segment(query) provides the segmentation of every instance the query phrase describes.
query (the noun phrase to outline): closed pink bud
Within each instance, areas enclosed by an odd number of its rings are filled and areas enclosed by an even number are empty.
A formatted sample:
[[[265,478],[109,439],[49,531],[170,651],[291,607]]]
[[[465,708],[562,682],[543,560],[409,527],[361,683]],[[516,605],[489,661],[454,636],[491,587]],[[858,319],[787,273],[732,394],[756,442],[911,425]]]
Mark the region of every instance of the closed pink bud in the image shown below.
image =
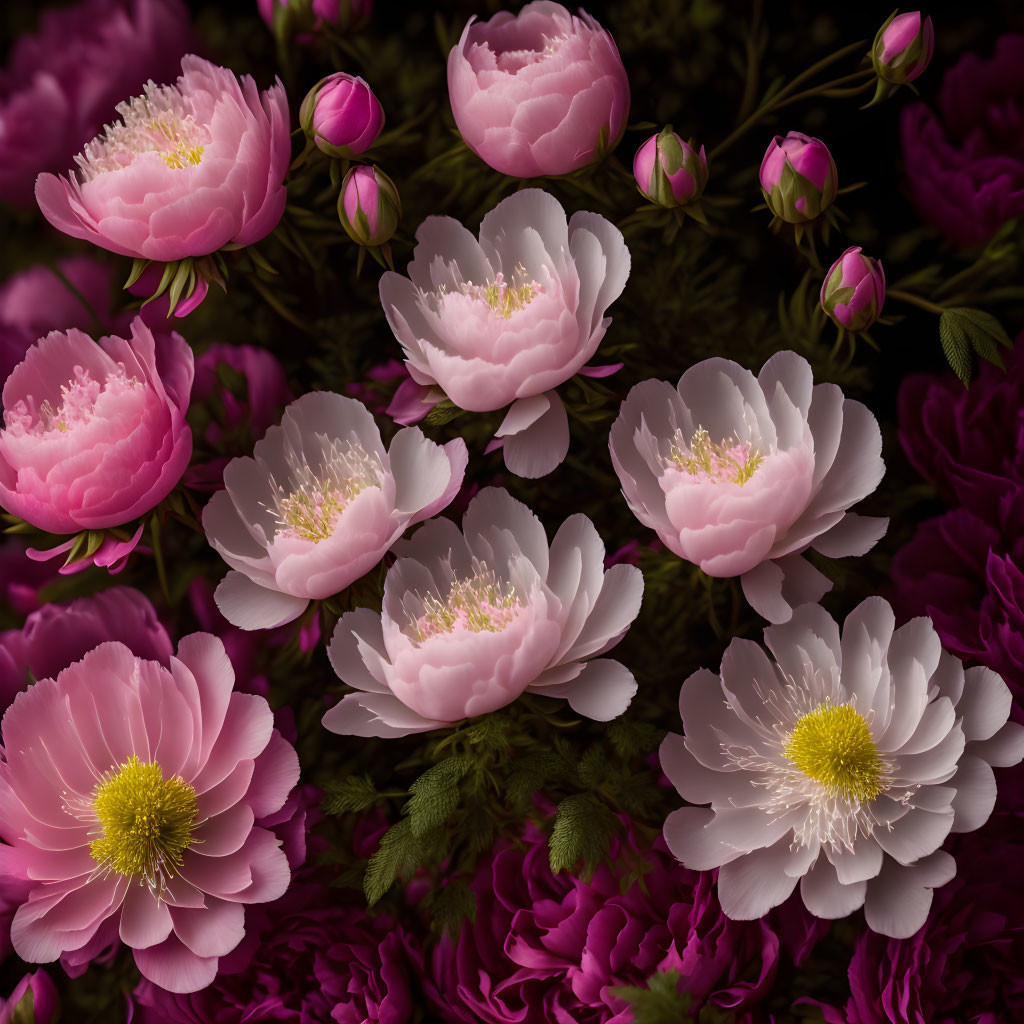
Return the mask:
[[[571,15],[565,7],[548,0],[533,0],[516,15],[503,10],[486,22],[469,22],[448,60],[449,97],[458,129],[469,148],[500,173],[524,178],[566,174],[595,162],[620,139],[629,112],[630,84],[612,36],[587,14]]]
[[[893,16],[878,30],[871,53],[874,68],[880,79],[893,85],[898,85],[913,81],[921,75],[930,63],[934,48],[934,32],[931,17],[922,17],[920,10]]]
[[[885,299],[885,277],[881,262],[862,254],[861,247],[849,247],[834,263],[827,274],[820,293],[821,306],[830,318],[839,326],[851,331],[862,331],[871,326],[879,317]]]
[[[703,145],[698,153],[669,127],[657,135],[651,136],[637,151],[633,165],[634,177],[642,194],[656,204],[670,208],[685,205],[700,197],[707,180],[707,165]]]
[[[389,177],[378,168],[366,164],[351,168],[343,181],[338,203],[339,218],[343,227],[353,240],[363,246],[377,246],[385,244],[393,235],[401,214],[401,204],[397,190]]]
[[[384,113],[381,105],[367,83],[362,78],[342,72],[338,72],[324,79],[313,88],[304,100],[300,110],[300,122],[308,137],[324,152],[332,156],[350,158],[360,155],[370,147],[379,135],[384,123]]]
[[[760,182],[766,203],[773,214],[788,223],[800,223],[816,219],[834,200],[837,190],[837,169],[831,154],[823,142],[798,132],[791,132],[784,137],[776,136],[769,145],[760,167]]]

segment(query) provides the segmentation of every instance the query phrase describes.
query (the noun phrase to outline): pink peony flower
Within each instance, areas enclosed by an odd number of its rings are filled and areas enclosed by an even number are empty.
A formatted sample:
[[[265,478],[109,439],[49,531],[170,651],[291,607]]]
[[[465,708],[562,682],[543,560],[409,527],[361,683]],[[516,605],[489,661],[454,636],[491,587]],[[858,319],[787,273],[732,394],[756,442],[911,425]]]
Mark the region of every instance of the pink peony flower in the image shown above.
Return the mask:
[[[820,292],[821,307],[838,326],[854,332],[866,330],[877,320],[881,312],[885,296],[885,279],[884,270],[879,260],[863,255],[860,247],[848,247],[834,263],[827,273]]]
[[[275,227],[286,204],[283,180],[290,158],[289,117],[285,92],[280,82],[260,94],[250,76],[240,80],[229,71],[191,54],[183,57],[177,85],[146,84],[145,94],[117,105],[121,120],[111,125],[76,157],[80,170],[65,178],[43,173],[38,180],[35,194],[44,216],[59,230],[123,255],[165,262],[209,254],[230,243],[239,246],[259,241]]]
[[[244,629],[271,628],[296,619],[311,601],[336,594],[368,572],[410,525],[434,515],[450,503],[461,485],[468,457],[464,441],[456,439],[442,447],[431,442],[416,427],[399,431],[386,451],[371,413],[358,401],[328,392],[312,392],[290,404],[279,427],[272,427],[255,447],[253,458],[234,458],[224,471],[226,490],[216,493],[203,511],[203,525],[210,543],[232,568],[215,592],[219,609],[230,622]]]
[[[34,1024],[51,1024],[58,1019],[59,996],[52,980],[47,972],[41,969],[29,974],[25,974],[7,999],[0,998],[0,1024],[7,1024],[30,1021]]]
[[[344,72],[336,72],[319,82],[306,96],[300,109],[300,122],[308,138],[328,155],[350,159],[366,151],[378,137],[384,125],[384,113],[380,103],[364,79]]]
[[[275,900],[287,889],[291,869],[277,837],[254,822],[279,810],[299,777],[295,750],[273,729],[273,716],[264,698],[232,692],[234,673],[220,640],[201,632],[182,639],[169,668],[136,657],[121,643],[104,643],[54,678],[40,681],[18,696],[3,718],[2,732],[7,761],[0,764],[0,834],[10,845],[3,859],[4,872],[36,882],[12,923],[12,941],[17,955],[30,962],[51,962],[67,952],[79,963],[118,938],[134,950],[135,962],[146,979],[174,992],[196,991],[212,982],[220,958],[234,949],[244,936],[244,905]]]
[[[0,70],[0,199],[22,206],[31,206],[36,176],[42,171],[64,172],[72,163],[76,152],[102,129],[120,99],[141,89],[149,77],[171,76],[190,45],[191,34],[186,6],[178,0],[85,0],[79,3],[43,11],[36,32],[22,35],[13,44],[6,69]]]
[[[828,148],[821,141],[798,132],[790,132],[784,137],[776,136],[769,145],[760,167],[760,182],[763,195],[770,211],[782,220],[794,224],[814,220],[831,205],[837,193],[837,168]]]
[[[575,712],[603,722],[623,714],[637,688],[632,674],[621,663],[601,657],[621,640],[638,613],[643,590],[642,574],[635,566],[617,565],[604,572],[604,546],[591,521],[581,514],[564,521],[550,547],[542,525],[532,512],[502,489],[486,488],[470,501],[461,532],[450,520],[436,519],[394,548],[398,558],[385,579],[382,614],[362,608],[341,616],[327,652],[337,675],[354,689],[322,719],[330,731],[350,735],[392,737],[434,729],[509,705],[525,691],[567,699]]]
[[[420,386],[422,415],[444,395],[463,410],[492,412],[512,403],[496,435],[504,449],[506,467],[520,476],[535,478],[551,472],[566,456],[569,444],[567,415],[555,388],[586,368],[611,321],[604,312],[621,292],[631,269],[629,252],[618,229],[599,214],[576,212],[568,222],[559,202],[543,191],[530,189],[509,196],[483,218],[478,241],[452,217],[428,217],[420,226],[408,278],[392,272],[382,275],[379,292],[389,324],[402,345],[413,381]],[[399,422],[414,422],[420,416],[410,416]]]
[[[955,860],[939,848],[949,833],[977,830],[988,818],[997,798],[993,766],[1014,766],[1024,755],[1024,727],[1007,722],[1012,700],[1004,682],[987,668],[967,669],[943,648],[929,619],[917,618],[896,630],[892,608],[881,598],[868,598],[848,616],[842,628],[818,605],[802,605],[789,623],[764,630],[774,661],[754,642],[734,638],[723,657],[720,676],[703,668],[685,680],[679,697],[685,737],[669,733],[660,750],[662,767],[686,801],[711,807],[685,807],[672,813],[665,824],[665,841],[684,865],[699,871],[719,867],[718,892],[724,913],[734,919],[753,920],[788,898],[798,884],[807,910],[825,919],[842,918],[863,906],[870,929],[895,938],[909,937],[923,925],[931,903],[931,890],[954,877]]]
[[[641,523],[652,528],[671,551],[713,577],[740,576],[745,596],[755,610],[771,621],[785,621],[796,604],[818,600],[832,584],[799,554],[810,547],[829,557],[866,553],[884,532],[889,520],[852,514],[846,510],[874,490],[884,474],[879,426],[870,411],[829,383],[814,385],[809,364],[794,352],[783,351],[770,358],[757,377],[734,362],[719,358],[706,359],[685,371],[676,388],[658,379],[635,385],[625,401],[610,433],[610,453],[627,502]]]
[[[569,173],[598,160],[619,141],[629,113],[630,92],[628,79],[612,35],[583,10],[576,17],[560,4],[544,0],[532,0],[515,15],[503,10],[484,23],[471,18],[448,58],[449,97],[457,127],[468,147],[491,167],[504,174],[522,178]]]
[[[185,418],[193,372],[192,352],[184,339],[174,333],[156,338],[138,317],[132,323],[132,338],[107,337],[96,342],[79,330],[53,332],[37,341],[8,379],[3,391],[5,429],[0,430],[0,506],[49,533],[67,533],[122,525],[150,510],[170,492],[188,464],[193,440]]]
[[[138,657],[168,664],[173,651],[171,641],[148,598],[138,591],[127,587],[114,587],[96,594],[79,598],[67,604],[47,604],[29,615],[22,629],[0,632],[0,708],[6,709],[13,699],[32,679],[51,678],[103,642],[116,640],[124,644]]]

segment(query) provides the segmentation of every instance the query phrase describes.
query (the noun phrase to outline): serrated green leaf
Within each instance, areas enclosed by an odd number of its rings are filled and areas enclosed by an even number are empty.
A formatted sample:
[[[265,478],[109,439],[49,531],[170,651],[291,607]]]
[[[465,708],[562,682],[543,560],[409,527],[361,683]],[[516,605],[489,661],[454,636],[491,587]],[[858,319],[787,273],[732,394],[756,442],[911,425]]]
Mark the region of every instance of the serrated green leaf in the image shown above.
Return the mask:
[[[692,1001],[690,995],[679,991],[680,974],[674,968],[651,975],[646,987],[633,986],[610,989],[611,994],[629,1003],[634,1009],[634,1024],[682,1024],[693,1019],[691,1013]]]
[[[971,344],[960,320],[954,315],[949,314],[953,311],[947,310],[940,316],[939,327],[940,339],[945,357],[953,371],[965,385],[969,384],[972,373]]]
[[[394,825],[382,836],[379,848],[369,860],[363,882],[364,893],[370,906],[374,905],[388,890],[398,877],[410,877],[419,865],[422,852],[418,838],[412,833],[410,819],[403,819]]]
[[[338,815],[365,810],[374,805],[380,798],[375,786],[368,775],[362,776],[351,776],[340,783],[329,785],[326,790],[326,796],[321,805],[324,812],[331,815]]]
[[[973,342],[976,337],[988,337],[1003,347],[1011,348],[1013,343],[1009,336],[995,317],[983,310],[970,307],[953,307],[945,310],[945,315],[949,315],[962,324],[963,328]]]
[[[469,761],[464,757],[452,756],[434,765],[413,782],[410,788],[411,796],[403,810],[408,815],[412,832],[417,837],[443,825],[459,805],[460,795],[459,783],[469,769]]]
[[[441,888],[430,902],[430,920],[433,927],[456,940],[465,921],[476,922],[476,903],[474,894],[468,884],[460,879],[450,881]]]
[[[607,852],[613,832],[617,826],[616,818],[607,807],[590,794],[585,793],[573,795],[562,800],[557,808],[554,826],[549,841],[549,861],[552,871],[556,872],[571,869],[582,861],[584,872],[589,871]]]

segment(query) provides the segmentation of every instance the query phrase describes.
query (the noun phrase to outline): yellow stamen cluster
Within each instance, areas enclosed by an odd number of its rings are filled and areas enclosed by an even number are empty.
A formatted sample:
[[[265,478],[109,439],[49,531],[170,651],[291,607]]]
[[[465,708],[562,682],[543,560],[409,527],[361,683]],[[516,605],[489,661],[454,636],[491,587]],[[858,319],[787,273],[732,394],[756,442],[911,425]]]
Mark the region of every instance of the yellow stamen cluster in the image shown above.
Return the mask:
[[[742,485],[751,479],[763,460],[763,455],[755,448],[734,438],[718,443],[712,442],[707,430],[699,427],[686,447],[679,443],[673,444],[671,452],[672,461],[692,476],[702,475],[714,481],[724,480]]]
[[[107,772],[94,791],[93,811],[104,834],[90,845],[91,857],[102,867],[121,875],[139,878],[155,889],[161,889],[165,881],[181,866],[183,853],[191,846],[197,810],[196,791],[179,777],[164,778],[160,765],[154,762],[144,763],[132,755],[128,760]]]
[[[882,792],[884,764],[875,745],[866,719],[851,705],[826,702],[801,716],[783,748],[785,754],[806,777],[820,784],[831,794],[849,801],[870,802]]]
[[[494,283],[480,287],[479,296],[499,318],[510,319],[514,313],[525,308],[532,300],[539,289],[537,285],[532,282],[523,284],[518,286],[506,284],[500,273]]]
[[[493,570],[485,568],[470,579],[456,580],[444,601],[429,593],[423,600],[424,612],[413,625],[413,637],[418,643],[442,633],[452,633],[459,624],[471,632],[499,632],[514,619],[520,604],[513,587],[507,585],[503,587]]]

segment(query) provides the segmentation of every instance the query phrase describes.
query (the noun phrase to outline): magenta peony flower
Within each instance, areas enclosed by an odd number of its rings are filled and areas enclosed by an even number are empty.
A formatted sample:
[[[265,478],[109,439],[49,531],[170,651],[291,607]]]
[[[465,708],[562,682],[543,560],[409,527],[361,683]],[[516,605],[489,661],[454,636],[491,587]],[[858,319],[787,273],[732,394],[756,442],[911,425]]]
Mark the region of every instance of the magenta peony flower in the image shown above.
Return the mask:
[[[299,119],[307,137],[328,155],[350,159],[366,151],[378,137],[384,124],[384,113],[380,103],[364,79],[344,72],[336,72],[320,81],[306,96],[300,109]]]
[[[546,192],[530,189],[509,196],[482,219],[478,242],[461,224],[449,217],[428,217],[420,226],[408,278],[390,271],[380,278],[380,297],[389,323],[402,346],[413,381],[422,388],[422,416],[441,396],[470,411],[493,411],[512,403],[496,435],[503,445],[506,466],[517,475],[534,478],[550,473],[565,457],[569,443],[567,415],[555,388],[586,367],[611,321],[604,312],[621,292],[629,275],[630,257],[620,232],[605,217],[577,211],[567,223],[561,204]],[[419,415],[400,420],[414,423]]]
[[[272,427],[255,447],[253,458],[234,458],[224,471],[226,490],[216,493],[203,511],[203,525],[210,543],[232,568],[215,593],[218,606],[229,622],[246,630],[279,626],[298,617],[311,600],[333,596],[369,571],[409,526],[436,514],[452,501],[461,484],[469,454],[460,438],[439,446],[426,439],[417,427],[400,430],[386,451],[371,413],[359,402],[330,392],[311,392],[290,404],[279,427]]]
[[[923,17],[919,10],[892,16],[879,30],[873,44],[871,56],[876,75],[885,82],[897,85],[913,81],[921,75],[930,63],[934,48],[934,32],[931,17]]]
[[[633,174],[640,192],[651,201],[667,208],[683,206],[696,200],[703,192],[708,176],[706,159],[703,145],[698,153],[677,134],[666,130],[649,138],[637,151],[633,163]]]
[[[544,0],[532,0],[515,15],[503,10],[484,23],[471,18],[448,58],[449,97],[457,127],[468,147],[496,171],[519,178],[567,174],[598,160],[617,143],[624,130],[629,110],[630,94],[628,78],[611,34],[582,10],[576,17],[560,4]]]
[[[3,391],[5,429],[0,430],[0,506],[49,533],[66,533],[123,525],[150,510],[170,492],[188,464],[193,440],[185,418],[193,372],[192,352],[177,333],[155,338],[139,317],[132,322],[132,338],[107,337],[96,342],[79,330],[53,332],[37,341],[8,379]]]
[[[881,312],[885,296],[885,279],[883,267],[879,260],[863,255],[860,247],[848,247],[834,263],[827,273],[820,292],[821,307],[837,326],[853,332],[866,330],[877,320]]]
[[[858,938],[848,973],[852,996],[843,1008],[820,1005],[827,1024],[959,1024],[969,1021],[979,1024],[1001,1024],[1024,1019],[1024,983],[1019,966],[1024,960],[1024,932],[1019,925],[1024,916],[1024,894],[1019,866],[1024,855],[1018,817],[1002,815],[979,832],[961,838],[954,849],[960,869],[956,878],[935,895],[934,904],[922,929],[912,938],[897,940],[866,932]]]
[[[776,136],[769,145],[760,167],[760,183],[766,204],[774,215],[789,223],[801,223],[814,220],[831,205],[837,193],[837,169],[829,150],[821,141],[798,132],[790,132],[784,137]]]
[[[801,356],[787,350],[771,357],[757,377],[734,362],[719,358],[707,359],[685,371],[676,388],[661,380],[648,380],[632,388],[610,432],[610,453],[627,502],[639,521],[655,530],[668,549],[715,577],[740,576],[744,593],[755,610],[771,621],[785,621],[796,604],[819,599],[832,584],[799,554],[810,547],[830,557],[866,553],[884,533],[888,520],[856,515],[847,510],[874,490],[884,474],[879,426],[870,411],[831,384],[813,385],[810,366]]]
[[[603,722],[623,714],[637,688],[632,674],[621,663],[600,657],[619,642],[638,613],[643,590],[643,577],[635,566],[617,565],[604,572],[604,546],[589,518],[579,514],[563,523],[550,547],[543,526],[532,512],[502,489],[485,488],[468,505],[461,533],[450,520],[438,519],[422,527],[411,540],[395,545],[396,561],[385,578],[382,614],[363,609],[344,614],[337,625],[327,653],[341,680],[356,688],[324,716],[324,725],[333,732],[349,735],[392,737],[430,730],[507,706],[525,691],[567,699],[575,712]]]
[[[343,1024],[408,1024],[416,999],[411,991],[413,978],[422,971],[421,956],[404,930],[386,916],[368,917],[364,909],[338,904],[338,890],[312,882],[294,884],[282,899],[263,909],[263,926],[246,965],[226,964],[210,988],[192,995],[174,995],[144,982],[134,991],[135,1024],[243,1024],[255,1021],[282,1021],[309,1024],[336,1022]]]
[[[987,242],[1004,224],[1024,214],[1024,35],[1005,35],[997,41],[994,54],[989,60],[967,53],[945,75],[935,111],[921,102],[906,106],[901,115],[901,136],[904,162],[911,199],[921,216],[938,227],[954,244],[963,248]]]
[[[117,105],[121,120],[111,125],[76,157],[80,170],[66,178],[43,173],[38,180],[35,193],[42,213],[59,230],[123,255],[164,262],[209,254],[230,243],[239,247],[260,240],[276,226],[286,202],[283,180],[290,158],[289,116],[284,88],[279,82],[261,94],[249,76],[240,80],[231,72],[189,53],[181,62],[182,73],[174,86],[147,84],[145,94]]]
[[[0,1024],[8,1024],[12,1022],[31,1021],[35,1024],[51,1024],[58,1018],[59,996],[52,980],[46,971],[40,969],[32,973],[24,975],[11,994],[6,1000],[0,997]]]
[[[401,216],[401,205],[400,198],[392,180],[380,169],[370,165],[357,165],[350,169],[343,180],[338,199],[338,214],[343,228],[356,243],[365,246],[380,246],[388,242],[394,234]]]
[[[42,680],[17,696],[1,723],[7,761],[0,764],[1,834],[11,847],[3,861],[5,872],[37,882],[13,919],[12,939],[16,953],[29,962],[51,962],[67,952],[86,958],[118,937],[134,950],[136,964],[147,979],[171,991],[190,992],[208,985],[216,975],[218,958],[232,951],[244,935],[244,905],[277,899],[289,885],[289,865],[276,836],[253,822],[280,809],[298,778],[298,762],[293,748],[274,730],[272,713],[263,698],[232,692],[234,673],[220,641],[204,633],[183,638],[169,667],[137,658],[121,643],[104,643],[52,679]]]
[[[1024,485],[1024,405],[1020,402],[1024,381],[1024,333],[1020,334],[1006,360],[1006,371],[983,361],[977,378],[968,390],[951,372],[940,376],[913,373],[903,379],[899,393],[899,440],[909,460],[924,478],[936,486],[947,501],[965,506],[984,518],[996,520],[999,501]]]
[[[444,935],[434,952],[425,984],[428,1002],[443,1020],[471,1024],[545,1024],[586,1022],[633,1024],[633,1009],[612,991],[621,986],[644,986],[657,971],[678,970],[682,989],[692,997],[694,1011],[707,1006],[709,1020],[719,1010],[741,1022],[763,1019],[758,1013],[773,984],[780,959],[778,925],[771,919],[739,924],[724,917],[714,895],[713,876],[681,869],[658,841],[653,849],[638,849],[631,831],[615,841],[611,854],[646,868],[641,880],[624,887],[621,873],[602,863],[589,882],[549,869],[546,837],[532,825],[517,844],[501,844],[480,865],[471,885],[476,899],[475,923],[466,922],[456,942]]]
[[[160,79],[173,74],[191,42],[187,9],[179,0],[86,0],[75,5],[44,10],[35,33],[23,35],[14,42],[6,68],[0,71],[0,199],[24,206],[32,205],[36,176],[43,171],[63,172],[73,163],[74,155],[113,116],[116,102],[138,91],[151,76]]]
[[[802,605],[789,623],[764,630],[774,661],[754,642],[734,638],[723,657],[720,676],[703,668],[685,680],[679,698],[685,737],[669,733],[660,750],[662,767],[686,801],[711,807],[685,807],[670,814],[664,828],[669,848],[686,866],[700,870],[719,867],[718,892],[724,913],[741,921],[757,918],[789,897],[798,883],[806,909],[824,919],[842,918],[863,906],[870,929],[895,938],[908,938],[924,924],[935,888],[950,880],[956,870],[953,858],[939,848],[950,832],[970,832],[986,822],[997,798],[993,766],[1014,766],[1024,755],[1024,727],[1007,722],[1011,700],[1006,684],[988,668],[967,669],[943,649],[929,619],[918,618],[897,629],[891,607],[881,598],[867,598],[847,617],[842,630],[819,605]]]
[[[29,615],[22,629],[0,632],[0,708],[5,709],[30,680],[53,677],[100,644],[109,641],[121,641],[135,656],[168,665],[173,651],[171,641],[148,598],[138,591],[127,587],[115,587],[94,595],[79,598],[65,605],[47,604]]]

